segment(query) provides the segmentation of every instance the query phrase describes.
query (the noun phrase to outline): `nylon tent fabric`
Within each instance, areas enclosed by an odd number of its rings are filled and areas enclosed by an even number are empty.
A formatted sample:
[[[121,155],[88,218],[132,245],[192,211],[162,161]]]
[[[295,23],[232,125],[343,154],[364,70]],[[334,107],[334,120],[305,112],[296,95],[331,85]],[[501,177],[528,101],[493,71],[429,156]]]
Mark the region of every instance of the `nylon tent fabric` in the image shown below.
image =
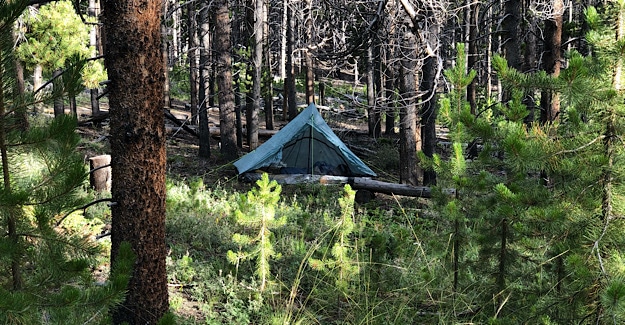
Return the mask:
[[[333,169],[334,175],[351,176],[378,176],[359,159],[334,133],[319,113],[315,105],[311,104],[277,133],[255,150],[242,157],[234,163],[239,174],[271,166],[283,167],[291,173],[299,173],[314,174],[319,173],[326,174],[328,170]]]

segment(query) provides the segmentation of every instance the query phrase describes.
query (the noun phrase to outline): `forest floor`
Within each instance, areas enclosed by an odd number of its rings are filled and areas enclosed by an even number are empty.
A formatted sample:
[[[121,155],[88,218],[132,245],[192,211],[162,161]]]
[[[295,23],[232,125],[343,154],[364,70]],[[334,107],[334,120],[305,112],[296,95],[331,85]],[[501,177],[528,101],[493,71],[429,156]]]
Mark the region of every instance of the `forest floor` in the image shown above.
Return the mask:
[[[211,158],[203,159],[198,157],[199,145],[195,136],[177,127],[166,118],[167,134],[167,178],[175,181],[190,182],[200,177],[206,187],[226,189],[241,193],[248,191],[253,184],[238,181],[237,173],[231,161],[224,160],[219,152],[218,134],[211,137]],[[323,114],[326,121],[339,137],[371,168],[378,174],[378,181],[398,182],[399,152],[399,140],[396,135],[373,139],[367,135],[367,120],[361,117],[348,117],[326,110]],[[85,162],[91,157],[104,154],[110,154],[108,139],[109,132],[108,121],[105,121],[98,126],[92,125],[79,126],[78,132],[82,138],[79,149],[84,156]],[[184,295],[176,310],[180,317],[191,319],[201,319],[203,316],[197,301]],[[88,99],[81,98],[78,104],[78,120],[83,121],[92,117]],[[376,198],[378,206],[383,210],[387,208],[391,210],[397,199],[391,195],[377,194]],[[191,114],[186,110],[183,102],[175,102],[171,111],[176,117],[183,120]],[[306,187],[294,185],[282,187],[284,197],[306,191]],[[95,273],[99,281],[105,281],[108,274],[108,263],[105,259]],[[219,111],[214,108],[209,111],[209,126],[215,128],[219,127]],[[281,112],[276,112],[275,129],[280,130],[288,122],[283,120]],[[239,156],[246,154],[250,150],[245,142]],[[264,114],[259,117],[261,130],[265,128]],[[102,101],[101,111],[108,111],[107,101]],[[103,234],[110,226],[110,219],[102,230]],[[180,292],[172,292],[172,297],[180,297]],[[260,143],[266,141],[269,137],[259,137]],[[43,113],[52,114],[51,109],[45,109]],[[336,191],[343,189],[337,186]]]

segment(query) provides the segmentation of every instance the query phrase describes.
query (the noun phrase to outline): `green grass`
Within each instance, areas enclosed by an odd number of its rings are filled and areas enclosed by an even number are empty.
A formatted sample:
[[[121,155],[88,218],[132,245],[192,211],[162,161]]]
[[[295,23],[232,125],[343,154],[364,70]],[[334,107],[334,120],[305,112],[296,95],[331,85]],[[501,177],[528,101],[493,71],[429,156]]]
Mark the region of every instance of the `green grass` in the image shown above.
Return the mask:
[[[279,257],[271,261],[271,274],[277,285],[262,293],[254,272],[256,268],[254,261],[243,261],[237,269],[226,260],[227,251],[240,249],[232,240],[233,233],[242,231],[242,227],[233,219],[241,193],[223,188],[208,188],[199,180],[168,182],[167,242],[172,251],[168,259],[169,281],[179,287],[171,305],[188,324],[276,324],[309,323],[336,324],[402,324],[423,322],[423,316],[415,316],[414,309],[432,298],[421,287],[435,273],[443,270],[440,259],[424,254],[420,243],[422,231],[414,227],[419,224],[417,214],[407,214],[398,202],[393,206],[373,208],[357,207],[353,214],[354,230],[349,236],[349,259],[343,262],[356,267],[357,273],[346,279],[342,290],[336,291],[338,268],[327,267],[323,270],[315,270],[308,265],[311,257],[319,259],[330,256],[337,240],[336,226],[342,212],[337,199],[342,196],[342,188],[334,186],[296,186],[285,189],[276,211],[276,218],[287,218],[287,224],[273,230],[272,243]],[[184,314],[181,298],[198,303],[201,316]]]

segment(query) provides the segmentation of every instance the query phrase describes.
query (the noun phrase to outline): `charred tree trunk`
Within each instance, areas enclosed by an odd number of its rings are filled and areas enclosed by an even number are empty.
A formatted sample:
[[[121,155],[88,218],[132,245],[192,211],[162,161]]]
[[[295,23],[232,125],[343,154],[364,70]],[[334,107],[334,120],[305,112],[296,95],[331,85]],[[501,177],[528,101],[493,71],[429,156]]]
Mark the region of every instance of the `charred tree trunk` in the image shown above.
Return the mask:
[[[138,0],[130,2],[122,0],[104,0],[104,27],[107,33],[106,56],[105,63],[110,81],[109,85],[111,166],[112,170],[112,197],[115,203],[112,208],[111,265],[115,268],[120,246],[123,242],[129,242],[136,257],[124,302],[112,310],[113,324],[156,324],[169,309],[167,285],[165,231],[165,200],[166,194],[165,181],[166,161],[164,117],[162,113],[163,97],[163,70],[161,26],[161,1]]]
[[[395,120],[396,116],[395,101],[395,80],[393,68],[387,63],[385,78],[385,134],[390,135],[395,134]]]
[[[478,2],[474,2],[468,12],[470,14],[469,21],[469,30],[467,68],[470,69],[476,70],[476,67],[478,59],[478,38],[477,40],[478,32],[479,16],[481,4]],[[477,109],[477,78],[474,78],[467,86],[467,99],[470,105],[471,114],[476,115]]]
[[[261,87],[262,83],[263,51],[264,39],[263,41],[264,27],[263,11],[264,0],[254,0],[255,3],[253,19],[254,17],[253,34],[253,51],[252,66],[253,70],[252,77],[252,108],[249,114],[247,126],[247,132],[249,149],[253,150],[257,148],[259,144],[258,139],[259,120],[258,116],[261,106]]]
[[[375,78],[374,69],[375,61],[374,54],[373,45],[371,42],[367,48],[367,60],[366,83],[367,105],[368,136],[374,137],[374,130],[376,126],[377,122],[375,119],[376,104],[375,87]]]
[[[272,62],[271,58],[269,34],[268,13],[268,5],[263,1],[263,40],[265,43],[263,48],[264,66],[263,68],[265,73],[263,81],[264,87],[264,102],[265,122],[267,130],[273,130],[274,128],[273,92],[273,83]]]
[[[502,24],[503,31],[502,38],[504,56],[506,59],[510,67],[519,70],[521,69],[521,60],[520,51],[521,53],[520,38],[521,6],[522,2],[521,1],[504,1],[504,16]],[[509,91],[505,90],[502,95],[502,101],[507,102],[511,97]]]
[[[551,19],[545,20],[545,52],[543,56],[543,68],[545,72],[555,78],[559,76],[561,67],[561,53],[562,37],[563,15],[564,7],[563,0],[554,0],[553,7],[553,15]],[[541,96],[541,112],[540,121],[542,124],[554,122],[558,117],[560,110],[559,95],[549,90],[544,90]]]
[[[314,83],[315,79],[314,74],[314,64],[312,52],[313,39],[312,28],[313,24],[312,9],[312,0],[306,0],[306,7],[304,11],[305,21],[306,35],[307,47],[304,54],[305,55],[306,77],[306,103],[309,105],[315,103],[315,96]]]
[[[171,95],[169,73],[169,45],[168,28],[165,23],[161,24],[162,44],[162,49],[164,69],[163,71],[164,79],[163,96],[164,98],[163,103],[164,107],[168,108],[171,107]],[[165,0],[163,3],[163,19],[166,19],[169,5],[169,0]]]
[[[420,87],[421,92],[424,92],[426,98],[421,109],[422,143],[422,150],[425,155],[430,158],[434,156],[436,150],[437,140],[436,128],[437,110],[436,82],[437,70],[437,57],[429,57],[424,61],[422,80]],[[436,185],[436,173],[432,170],[425,170],[423,173],[423,185]]]
[[[99,89],[97,88],[92,88],[94,89],[90,89],[90,93],[91,111],[92,116],[95,116],[100,114],[100,107],[98,98],[99,94]]]
[[[198,125],[198,70],[197,55],[198,49],[197,28],[197,22],[195,1],[187,1],[187,17],[188,39],[189,52],[188,50],[189,69],[190,103],[191,106],[190,111],[191,116],[190,121],[191,125]]]
[[[294,30],[295,26],[293,9],[289,6],[288,13],[287,42],[286,65],[285,96],[285,100],[287,101],[288,119],[291,120],[297,116],[296,91],[295,73],[293,59],[293,53],[295,42]]]
[[[236,143],[235,126],[235,118],[234,95],[232,87],[232,60],[230,51],[231,45],[230,37],[231,29],[228,4],[226,0],[216,0],[214,3],[215,40],[214,41],[215,54],[217,57],[217,66],[216,66],[220,115],[221,145],[221,152],[225,159],[230,160],[236,159],[238,155],[238,151]]]
[[[418,163],[417,150],[420,149],[421,129],[418,120],[416,102],[416,46],[417,42],[416,37],[410,30],[407,30],[403,38],[403,48],[401,67],[401,83],[402,93],[400,116],[400,182],[405,184],[414,185],[418,185],[421,177],[421,171]]]

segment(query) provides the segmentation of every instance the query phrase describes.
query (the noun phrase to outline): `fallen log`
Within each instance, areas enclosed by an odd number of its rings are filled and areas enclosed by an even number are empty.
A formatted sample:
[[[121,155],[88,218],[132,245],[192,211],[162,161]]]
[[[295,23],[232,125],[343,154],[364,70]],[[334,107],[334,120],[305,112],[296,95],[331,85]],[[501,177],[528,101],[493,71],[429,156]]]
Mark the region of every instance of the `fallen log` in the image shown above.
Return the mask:
[[[190,128],[188,124],[184,123],[174,116],[168,109],[164,108],[163,109],[163,110],[165,117],[171,121],[179,127],[196,137],[199,138],[199,134],[194,130]]]
[[[109,118],[109,112],[107,111],[102,111],[97,114],[94,115],[90,118],[86,120],[81,121],[77,122],[78,126],[86,126],[92,124],[99,124]]]
[[[275,180],[278,184],[287,185],[291,185],[307,183],[319,183],[324,185],[339,184],[345,184],[350,181],[351,177],[342,176],[324,175],[302,174],[270,174],[269,176],[270,180]],[[240,180],[244,182],[254,182],[261,179],[262,173],[255,173],[246,173],[240,176]]]
[[[406,184],[401,184],[384,182],[356,176],[350,184],[354,190],[365,190],[377,193],[392,194],[406,196],[428,198],[432,198],[432,192],[430,187],[422,186],[414,186]],[[450,195],[455,195],[455,189],[447,189],[443,190]]]

